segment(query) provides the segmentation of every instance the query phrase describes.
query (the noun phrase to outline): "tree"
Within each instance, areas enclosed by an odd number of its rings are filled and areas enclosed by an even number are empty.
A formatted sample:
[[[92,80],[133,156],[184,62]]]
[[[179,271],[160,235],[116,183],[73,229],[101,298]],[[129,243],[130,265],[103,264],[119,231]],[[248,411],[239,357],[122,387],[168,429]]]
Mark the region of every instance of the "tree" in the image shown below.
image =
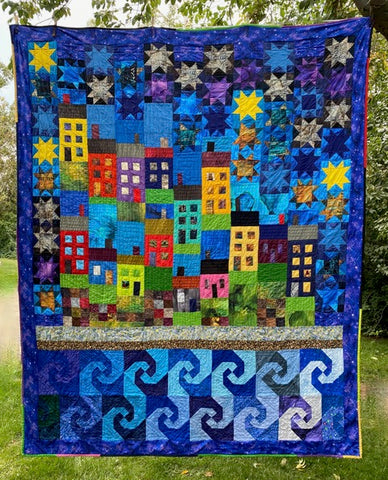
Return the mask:
[[[373,16],[375,28],[388,38],[388,0],[326,0],[322,1],[310,0],[254,0],[250,2],[243,0],[222,0],[215,5],[213,0],[124,0],[120,9],[116,5],[116,0],[92,0],[96,25],[111,27],[134,25],[145,25],[153,23],[155,13],[162,3],[173,6],[179,4],[178,12],[184,16],[189,17],[197,24],[218,25],[226,25],[233,20],[250,23],[255,23],[280,17],[285,20],[304,22],[308,11],[308,19],[322,21],[349,16],[353,16],[357,13]],[[54,22],[70,14],[70,0],[0,0],[3,10],[17,17],[22,24],[29,23],[33,17],[41,13],[51,15]],[[236,20],[235,12],[239,12]]]
[[[4,99],[0,97],[0,257],[14,257],[16,253],[16,195],[17,191],[16,182],[16,159],[15,122],[14,107],[9,105]],[[4,79],[1,74],[0,79]]]
[[[363,282],[364,331],[371,335],[388,334],[388,158],[386,153],[388,149],[388,130],[386,126],[386,120],[388,116],[388,63],[386,53],[386,41],[382,36],[377,34],[373,39],[371,52],[368,112],[368,161],[366,185],[365,236]]]

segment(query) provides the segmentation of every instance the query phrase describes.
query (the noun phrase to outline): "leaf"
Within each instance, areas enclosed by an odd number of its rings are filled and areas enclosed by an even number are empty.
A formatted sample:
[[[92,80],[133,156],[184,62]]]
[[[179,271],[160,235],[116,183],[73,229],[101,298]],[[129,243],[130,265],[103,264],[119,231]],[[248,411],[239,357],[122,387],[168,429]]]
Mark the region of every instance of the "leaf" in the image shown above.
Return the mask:
[[[340,475],[338,475],[334,473],[333,474],[334,480],[341,480],[341,479]]]
[[[286,458],[282,458],[281,462],[280,463],[281,466],[284,467],[285,467],[287,463],[287,459]]]
[[[298,462],[295,468],[299,470],[305,469],[306,467],[306,463],[304,459],[302,457]]]
[[[375,356],[371,356],[371,360],[372,359],[376,361],[379,359]]]
[[[182,477],[184,475],[188,475],[189,474],[189,470],[186,469],[182,471],[181,473]]]
[[[204,475],[206,477],[211,477],[213,476],[213,472],[211,471],[206,471]]]

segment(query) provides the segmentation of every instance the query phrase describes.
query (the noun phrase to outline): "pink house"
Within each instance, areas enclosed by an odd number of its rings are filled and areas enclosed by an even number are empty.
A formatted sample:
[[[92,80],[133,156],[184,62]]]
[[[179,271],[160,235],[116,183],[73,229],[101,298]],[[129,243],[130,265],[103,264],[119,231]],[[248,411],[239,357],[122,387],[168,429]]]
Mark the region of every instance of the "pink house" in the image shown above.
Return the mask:
[[[223,273],[219,274],[200,274],[200,297],[205,299],[206,298],[227,298],[229,294],[229,282],[227,273]]]

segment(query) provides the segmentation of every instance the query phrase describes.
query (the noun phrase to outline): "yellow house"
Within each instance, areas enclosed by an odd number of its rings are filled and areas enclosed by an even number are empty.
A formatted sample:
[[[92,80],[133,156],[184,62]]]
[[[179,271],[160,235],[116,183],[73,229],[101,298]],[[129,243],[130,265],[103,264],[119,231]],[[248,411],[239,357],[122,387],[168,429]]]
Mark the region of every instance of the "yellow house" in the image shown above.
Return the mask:
[[[256,271],[258,267],[258,256],[259,234],[259,226],[235,226],[231,228],[230,250],[229,263],[229,271]]]
[[[229,214],[231,210],[230,195],[230,171],[229,166],[221,166],[219,167],[213,166],[202,168],[202,214]]]
[[[59,121],[60,147],[60,160],[64,161],[87,162],[88,160],[87,135],[87,120],[80,118],[60,118]]]
[[[118,273],[117,290],[117,295],[122,296],[135,296],[144,297],[144,265],[117,264]]]

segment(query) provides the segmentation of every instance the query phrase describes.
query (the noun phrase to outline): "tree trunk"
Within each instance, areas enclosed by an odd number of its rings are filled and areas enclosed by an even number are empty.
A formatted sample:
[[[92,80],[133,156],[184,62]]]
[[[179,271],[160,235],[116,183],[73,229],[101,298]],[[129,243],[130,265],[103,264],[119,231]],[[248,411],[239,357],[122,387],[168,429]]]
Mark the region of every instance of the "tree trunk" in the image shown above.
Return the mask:
[[[388,0],[354,0],[354,2],[357,7],[363,16],[371,16],[375,29],[379,32],[388,40]]]

